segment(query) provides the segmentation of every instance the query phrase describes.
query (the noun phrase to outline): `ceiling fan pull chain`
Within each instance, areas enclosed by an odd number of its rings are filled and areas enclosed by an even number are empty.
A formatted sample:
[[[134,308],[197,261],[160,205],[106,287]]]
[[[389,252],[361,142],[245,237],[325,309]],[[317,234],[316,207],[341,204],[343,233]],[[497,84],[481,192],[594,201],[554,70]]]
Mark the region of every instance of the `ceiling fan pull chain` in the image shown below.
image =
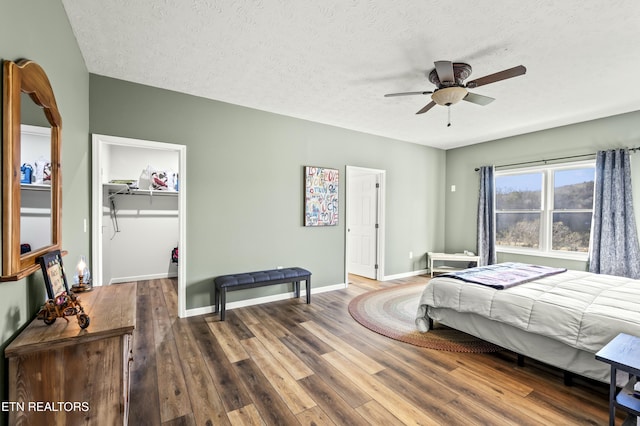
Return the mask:
[[[451,125],[451,106],[449,106],[451,105],[447,106],[448,112],[448,122],[447,127],[450,127]]]

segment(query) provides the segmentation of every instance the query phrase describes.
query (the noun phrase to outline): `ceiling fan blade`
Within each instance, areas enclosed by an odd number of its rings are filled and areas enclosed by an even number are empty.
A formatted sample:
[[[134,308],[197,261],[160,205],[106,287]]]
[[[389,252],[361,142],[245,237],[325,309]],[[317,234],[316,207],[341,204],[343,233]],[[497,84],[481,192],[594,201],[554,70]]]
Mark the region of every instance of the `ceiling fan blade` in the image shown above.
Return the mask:
[[[397,93],[385,94],[384,97],[407,96],[408,95],[422,95],[431,94],[434,92],[430,91],[416,91],[414,92],[403,92]]]
[[[515,67],[492,74],[470,81],[466,85],[466,87],[471,88],[479,87],[485,85],[499,81],[511,78],[522,75],[526,74],[526,68],[522,65]]]
[[[445,83],[446,82],[450,83],[454,83],[455,81],[453,65],[452,61],[434,61],[436,72],[441,83]]]
[[[416,113],[417,114],[421,114],[426,112],[436,105],[437,104],[433,101],[432,101]]]
[[[483,106],[487,105],[494,101],[495,99],[487,96],[481,95],[476,94],[468,92],[466,96],[462,99],[465,101],[469,102]]]

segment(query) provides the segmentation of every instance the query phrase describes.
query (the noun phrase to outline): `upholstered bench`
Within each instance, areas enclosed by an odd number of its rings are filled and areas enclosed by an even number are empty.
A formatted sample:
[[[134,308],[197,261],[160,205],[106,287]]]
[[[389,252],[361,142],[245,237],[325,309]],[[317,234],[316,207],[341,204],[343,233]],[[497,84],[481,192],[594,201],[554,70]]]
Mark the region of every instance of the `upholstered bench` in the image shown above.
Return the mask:
[[[215,308],[214,312],[220,312],[220,320],[225,321],[226,301],[226,295],[227,291],[253,288],[283,283],[293,283],[294,287],[294,293],[296,298],[300,298],[300,281],[304,280],[306,284],[306,303],[310,305],[311,285],[311,274],[307,269],[296,267],[278,269],[218,276],[214,279],[215,289]]]

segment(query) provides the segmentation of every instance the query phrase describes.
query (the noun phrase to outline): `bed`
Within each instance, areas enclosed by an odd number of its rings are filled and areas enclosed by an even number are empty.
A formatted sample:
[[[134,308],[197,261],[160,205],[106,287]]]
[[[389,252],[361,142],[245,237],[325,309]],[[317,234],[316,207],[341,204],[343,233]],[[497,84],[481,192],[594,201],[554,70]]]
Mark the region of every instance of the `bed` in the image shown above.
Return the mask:
[[[423,332],[428,332],[433,321],[465,332],[519,354],[559,368],[565,371],[609,383],[610,366],[595,359],[595,353],[621,332],[633,335],[640,336],[640,280],[569,270],[560,270],[551,274],[500,288],[469,282],[454,273],[441,275],[429,281],[421,295],[416,318],[416,327]],[[470,271],[485,268],[516,268],[530,265],[507,263],[466,270]]]

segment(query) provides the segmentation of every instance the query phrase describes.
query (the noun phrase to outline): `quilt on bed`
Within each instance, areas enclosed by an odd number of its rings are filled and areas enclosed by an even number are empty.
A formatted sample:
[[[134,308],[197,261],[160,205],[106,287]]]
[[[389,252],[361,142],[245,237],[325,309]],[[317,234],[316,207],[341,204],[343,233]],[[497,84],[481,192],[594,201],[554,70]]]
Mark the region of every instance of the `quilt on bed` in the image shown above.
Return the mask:
[[[564,272],[568,269],[564,268],[555,268],[544,266],[527,264],[512,262],[503,263],[466,269],[459,271],[446,273],[438,276],[441,277],[449,277],[472,283],[489,286],[498,289],[503,289],[508,288],[548,276]]]
[[[448,308],[461,312],[472,313],[519,328],[525,331],[550,337],[575,348],[595,353],[621,332],[640,336],[640,280],[568,270],[562,273],[546,277],[510,288],[500,290],[451,278],[439,277],[432,279],[425,288],[419,301],[416,325],[420,331],[428,331],[428,307]]]

